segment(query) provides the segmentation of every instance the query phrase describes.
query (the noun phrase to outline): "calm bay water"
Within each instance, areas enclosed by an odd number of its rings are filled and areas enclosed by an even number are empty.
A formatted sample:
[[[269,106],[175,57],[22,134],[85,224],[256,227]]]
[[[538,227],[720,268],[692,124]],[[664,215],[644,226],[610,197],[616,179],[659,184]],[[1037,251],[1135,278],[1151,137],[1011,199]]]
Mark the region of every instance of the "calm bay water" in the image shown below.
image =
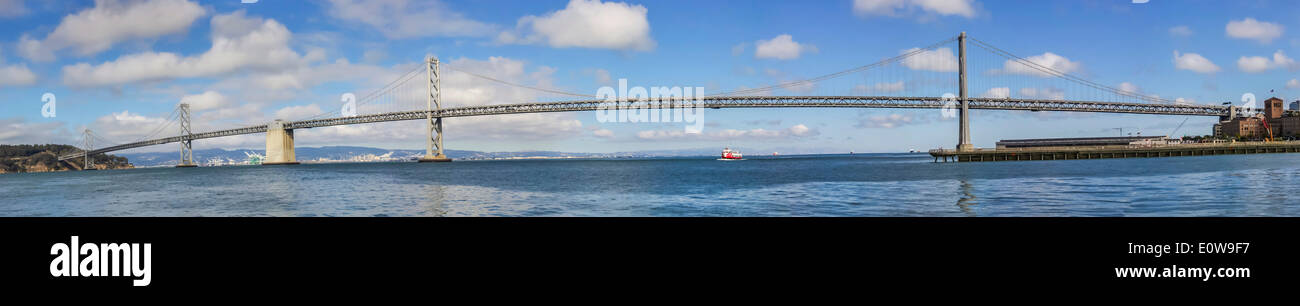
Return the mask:
[[[933,163],[928,154],[862,154],[750,158],[742,161],[718,161],[711,158],[588,160],[466,161],[437,164],[393,163],[320,164],[179,169],[170,168],[0,175],[0,216],[1300,216],[1300,154],[1273,154],[1131,159],[973,163]]]

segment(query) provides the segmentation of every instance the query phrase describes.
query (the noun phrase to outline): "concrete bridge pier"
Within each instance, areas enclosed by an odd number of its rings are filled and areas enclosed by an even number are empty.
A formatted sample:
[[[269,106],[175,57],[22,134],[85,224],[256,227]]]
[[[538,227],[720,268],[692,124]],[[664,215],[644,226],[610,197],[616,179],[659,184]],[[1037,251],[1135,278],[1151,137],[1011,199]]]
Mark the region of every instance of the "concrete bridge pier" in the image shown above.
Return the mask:
[[[284,129],[284,121],[277,120],[267,125],[266,154],[261,165],[294,165],[299,164],[296,160],[293,129]]]

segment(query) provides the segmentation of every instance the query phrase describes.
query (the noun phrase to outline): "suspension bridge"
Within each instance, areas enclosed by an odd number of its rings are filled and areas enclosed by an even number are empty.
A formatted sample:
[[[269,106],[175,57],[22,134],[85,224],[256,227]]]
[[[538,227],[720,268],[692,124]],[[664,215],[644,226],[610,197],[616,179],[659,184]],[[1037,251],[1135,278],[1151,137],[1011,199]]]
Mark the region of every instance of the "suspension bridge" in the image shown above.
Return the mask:
[[[459,78],[492,85],[513,92],[527,92],[535,95],[516,95],[525,101],[491,101],[508,103],[452,106],[443,101],[444,64],[434,57],[360,100],[356,107],[366,106],[374,111],[361,114],[344,114],[336,110],[297,120],[275,120],[269,123],[200,132],[192,131],[190,106],[180,103],[166,121],[148,135],[135,141],[123,142],[110,141],[86,129],[83,142],[83,151],[59,156],[60,160],[83,159],[86,165],[93,165],[92,156],[109,152],[172,143],[181,143],[180,167],[194,166],[192,144],[196,140],[252,134],[266,134],[265,165],[297,163],[294,150],[295,130],[326,127],[400,121],[421,120],[425,125],[426,153],[421,162],[451,161],[443,152],[443,118],[558,112],[597,111],[613,102],[644,109],[661,110],[693,106],[715,109],[734,108],[849,108],[942,109],[955,115],[959,121],[955,151],[975,150],[970,140],[970,110],[998,110],[1111,113],[1187,116],[1216,116],[1226,120],[1259,109],[1231,106],[1187,104],[1097,83],[1076,75],[1067,67],[1056,67],[1049,61],[1020,57],[963,33],[924,47],[904,50],[898,55],[870,64],[812,78],[700,97],[681,97],[610,100],[594,96],[520,84],[456,67],[446,67]],[[181,127],[177,136],[155,137],[177,124]],[[985,58],[968,58],[968,44],[973,45]],[[967,87],[973,83],[988,91],[973,95]],[[828,94],[808,95],[806,88],[817,87]],[[536,94],[557,96],[547,101]],[[96,142],[107,144],[99,148],[93,147]],[[951,51],[953,43],[958,51],[954,56]]]

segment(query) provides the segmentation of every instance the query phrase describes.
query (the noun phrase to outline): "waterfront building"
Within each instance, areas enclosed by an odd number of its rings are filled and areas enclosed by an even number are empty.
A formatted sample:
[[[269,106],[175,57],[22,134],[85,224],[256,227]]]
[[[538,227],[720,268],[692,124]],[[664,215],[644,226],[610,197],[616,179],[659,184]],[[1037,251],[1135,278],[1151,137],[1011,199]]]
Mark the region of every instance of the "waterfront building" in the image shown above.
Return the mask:
[[[1264,114],[1263,118],[1257,117],[1234,118],[1221,123],[1216,129],[1221,129],[1220,135],[1231,137],[1260,138],[1271,130],[1273,138],[1292,137],[1300,136],[1300,117],[1287,115],[1283,107],[1284,100],[1274,97],[1264,101]],[[1293,102],[1292,106],[1293,110],[1297,106]],[[1267,129],[1264,123],[1267,119]]]

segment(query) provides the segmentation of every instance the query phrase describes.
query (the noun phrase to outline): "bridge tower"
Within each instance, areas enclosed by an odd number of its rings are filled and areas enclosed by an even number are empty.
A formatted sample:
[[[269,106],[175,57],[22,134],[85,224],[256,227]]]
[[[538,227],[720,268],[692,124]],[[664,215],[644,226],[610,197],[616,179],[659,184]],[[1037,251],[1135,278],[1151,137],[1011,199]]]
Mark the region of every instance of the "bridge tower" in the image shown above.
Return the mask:
[[[960,101],[959,120],[959,142],[957,145],[957,151],[969,151],[974,150],[970,140],[969,121],[969,112],[967,86],[967,71],[965,45],[966,33],[962,32],[958,37],[959,59],[959,97]]]
[[[198,167],[193,161],[192,141],[191,118],[189,108],[189,104],[185,103],[181,103],[179,106],[179,119],[182,140],[181,142],[180,163],[175,167],[180,168]]]
[[[91,156],[91,151],[93,151],[93,135],[91,130],[85,129],[83,133],[83,165],[82,170],[89,170],[94,169],[93,160]]]
[[[429,57],[426,62],[427,63],[428,85],[428,96],[426,100],[426,124],[427,136],[426,155],[420,158],[418,162],[449,162],[452,160],[446,157],[443,151],[442,130],[442,117],[434,117],[434,111],[441,111],[441,96],[440,79],[439,60],[435,57]]]

